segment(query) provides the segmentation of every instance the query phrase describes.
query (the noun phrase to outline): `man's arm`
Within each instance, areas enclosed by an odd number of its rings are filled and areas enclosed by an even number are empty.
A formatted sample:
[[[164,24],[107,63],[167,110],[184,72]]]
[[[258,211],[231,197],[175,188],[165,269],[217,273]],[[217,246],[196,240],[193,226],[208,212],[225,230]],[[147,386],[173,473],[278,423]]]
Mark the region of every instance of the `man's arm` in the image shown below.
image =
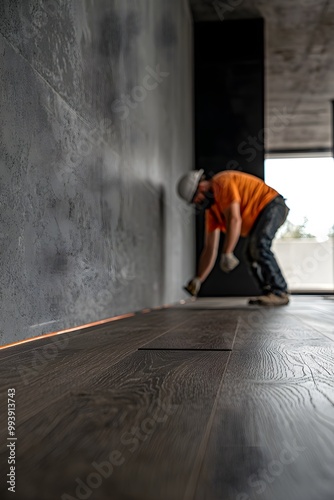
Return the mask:
[[[241,225],[242,221],[240,211],[240,203],[235,201],[231,203],[223,213],[226,221],[226,233],[223,248],[223,254],[228,254],[233,252],[238,241],[240,237]]]
[[[202,283],[205,280],[211,271],[215,263],[217,256],[219,244],[220,231],[221,230],[217,229],[211,232],[205,232],[205,243],[199,261],[198,271],[197,276]]]

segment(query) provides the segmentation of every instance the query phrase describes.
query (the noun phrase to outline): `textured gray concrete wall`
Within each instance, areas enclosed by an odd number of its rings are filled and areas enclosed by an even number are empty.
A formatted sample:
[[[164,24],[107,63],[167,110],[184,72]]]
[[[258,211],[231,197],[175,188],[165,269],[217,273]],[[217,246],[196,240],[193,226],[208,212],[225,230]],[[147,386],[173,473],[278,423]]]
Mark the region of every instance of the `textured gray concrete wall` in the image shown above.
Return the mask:
[[[192,96],[192,21],[186,0],[8,0],[2,0],[0,9],[1,93],[0,181],[1,269],[1,344],[179,300],[185,297],[181,287],[192,275],[194,263],[193,220],[175,193],[175,184],[179,176],[193,167]]]

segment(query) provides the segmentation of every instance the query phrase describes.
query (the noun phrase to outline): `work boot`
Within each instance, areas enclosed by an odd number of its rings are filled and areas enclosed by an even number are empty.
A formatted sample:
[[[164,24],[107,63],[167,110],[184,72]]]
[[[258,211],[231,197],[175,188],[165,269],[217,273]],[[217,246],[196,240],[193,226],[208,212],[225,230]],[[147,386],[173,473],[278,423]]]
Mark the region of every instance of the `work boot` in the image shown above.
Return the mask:
[[[270,293],[269,294],[260,296],[253,299],[250,299],[248,303],[251,305],[273,306],[277,306],[286,305],[289,303],[289,294],[287,293],[281,292],[280,294]]]

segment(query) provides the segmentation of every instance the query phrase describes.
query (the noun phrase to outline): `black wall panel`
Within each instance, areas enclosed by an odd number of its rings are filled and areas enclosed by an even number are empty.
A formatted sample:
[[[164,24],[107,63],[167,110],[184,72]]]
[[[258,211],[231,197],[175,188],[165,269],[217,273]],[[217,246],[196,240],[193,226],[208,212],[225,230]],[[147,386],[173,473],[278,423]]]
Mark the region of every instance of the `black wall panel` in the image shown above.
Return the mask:
[[[195,107],[195,154],[196,168],[203,168],[208,177],[220,171],[230,169],[244,171],[264,179],[264,19],[252,19],[195,23],[194,33]],[[228,276],[219,269],[219,257],[214,269],[204,284],[200,292],[201,296],[255,295],[261,293],[250,272],[243,256],[246,240],[241,238],[236,248],[235,253],[241,261],[241,265]],[[197,262],[203,246],[204,228],[204,214],[197,214],[196,219],[196,231]],[[219,252],[225,235],[222,234]]]

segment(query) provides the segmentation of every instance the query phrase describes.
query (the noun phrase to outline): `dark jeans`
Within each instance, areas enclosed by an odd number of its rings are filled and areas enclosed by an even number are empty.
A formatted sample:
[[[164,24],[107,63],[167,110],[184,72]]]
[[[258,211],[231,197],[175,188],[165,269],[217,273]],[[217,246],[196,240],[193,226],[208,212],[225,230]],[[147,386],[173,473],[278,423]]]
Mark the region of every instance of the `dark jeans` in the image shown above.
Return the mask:
[[[283,197],[279,195],[266,206],[259,215],[249,235],[247,249],[247,257],[250,262],[254,276],[264,293],[274,293],[279,294],[282,292],[287,292],[287,284],[283,276],[279,266],[271,249],[272,242],[278,229],[285,221],[289,213],[289,209],[286,205]]]

